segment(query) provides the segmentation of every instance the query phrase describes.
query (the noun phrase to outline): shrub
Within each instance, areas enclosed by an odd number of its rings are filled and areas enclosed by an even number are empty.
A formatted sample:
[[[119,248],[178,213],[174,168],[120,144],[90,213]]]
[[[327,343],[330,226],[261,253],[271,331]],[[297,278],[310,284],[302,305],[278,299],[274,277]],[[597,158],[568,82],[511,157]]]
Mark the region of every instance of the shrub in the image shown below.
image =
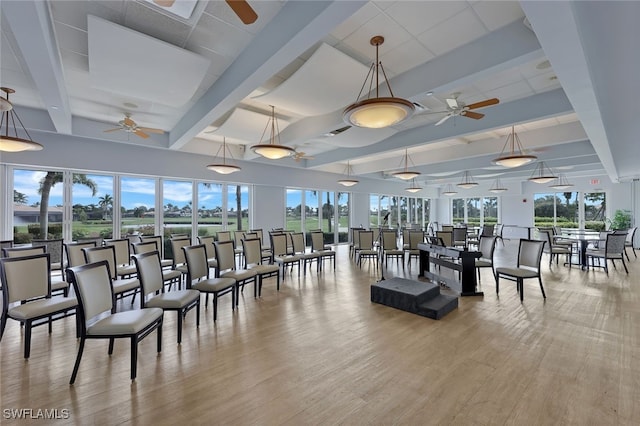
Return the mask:
[[[14,233],[14,244],[28,244],[32,242],[32,234],[28,233]]]

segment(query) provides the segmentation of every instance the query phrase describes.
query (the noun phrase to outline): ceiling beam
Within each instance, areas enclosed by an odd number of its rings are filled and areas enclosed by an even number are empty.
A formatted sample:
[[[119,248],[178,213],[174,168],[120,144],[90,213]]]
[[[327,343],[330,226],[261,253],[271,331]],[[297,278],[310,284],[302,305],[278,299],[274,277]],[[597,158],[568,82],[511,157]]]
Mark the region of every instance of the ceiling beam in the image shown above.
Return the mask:
[[[363,6],[367,1],[288,1],[273,19],[253,40],[213,85],[182,118],[178,124],[170,133],[170,148],[178,150],[214,121],[232,109],[256,88],[319,41],[335,27]]]
[[[58,133],[67,134],[72,134],[72,116],[60,57],[47,2],[36,0],[23,0],[21,1],[4,1],[0,3],[1,11],[9,26],[30,74],[36,86],[49,115]]]

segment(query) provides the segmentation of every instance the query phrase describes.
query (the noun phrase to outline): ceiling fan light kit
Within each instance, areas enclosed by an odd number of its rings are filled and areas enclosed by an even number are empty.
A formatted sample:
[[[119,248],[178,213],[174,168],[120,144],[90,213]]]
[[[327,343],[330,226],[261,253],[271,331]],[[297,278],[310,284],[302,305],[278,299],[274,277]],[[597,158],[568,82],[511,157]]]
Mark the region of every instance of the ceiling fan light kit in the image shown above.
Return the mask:
[[[392,91],[382,64],[379,60],[379,46],[384,43],[384,37],[378,35],[371,38],[370,42],[376,49],[376,57],[375,61],[371,66],[357,98],[359,100],[366,86],[371,94],[375,78],[375,97],[357,101],[353,104],[348,106],[343,113],[343,119],[348,124],[360,127],[369,128],[385,128],[401,122],[411,117],[415,111],[415,107],[413,103],[407,100],[395,97]],[[379,97],[380,72],[391,96],[387,97]]]
[[[532,155],[526,154],[518,137],[514,130],[514,126],[512,126],[511,133],[508,135],[502,150],[498,158],[494,159],[492,163],[509,168],[515,168],[532,162],[538,159],[537,157]]]
[[[351,178],[351,167],[349,162],[348,160],[346,167],[346,173],[347,177],[343,179],[338,180],[337,182],[341,185],[345,186],[346,187],[350,187],[355,185],[359,183],[359,181],[355,179]]]
[[[555,189],[561,189],[559,190],[567,189],[574,186],[573,184],[569,182],[567,178],[564,174],[560,174],[557,178],[555,182],[552,184],[548,186]]]
[[[107,133],[121,130],[127,133],[133,134],[144,139],[150,138],[148,133],[164,134],[164,130],[156,128],[141,127],[132,119],[130,113],[125,113],[124,119],[118,122],[119,127],[114,128],[105,130],[103,132]]]
[[[0,151],[9,152],[34,151],[38,151],[43,149],[43,145],[33,141],[25,127],[14,109],[12,104],[9,100],[9,94],[15,93],[15,90],[5,87],[0,88],[6,94],[6,98],[0,103],[2,113],[2,117],[0,121]],[[27,139],[19,137],[18,132],[20,126]],[[10,123],[13,128],[13,137],[9,133],[9,129]]]
[[[476,186],[478,186],[478,183],[474,181],[472,176],[471,175],[468,171],[465,171],[463,175],[462,181],[456,185],[458,186],[465,189],[470,189]]]
[[[408,151],[409,150],[405,149],[405,154],[403,159],[404,165],[404,169],[401,171],[393,172],[392,175],[393,176],[403,180],[410,180],[415,178],[422,173],[416,171],[408,170],[408,163],[410,160],[408,156]]]
[[[279,142],[279,129],[275,112],[274,106],[271,106],[272,112],[260,140],[262,141],[268,129],[270,132],[269,143],[262,143],[251,146],[251,150],[255,153],[265,158],[273,160],[280,159],[294,155],[295,155],[295,149],[290,147],[276,142],[276,136]]]
[[[231,164],[227,164],[226,159],[226,153],[227,149],[226,144],[226,138],[223,138],[223,145],[219,148],[217,154],[216,152],[216,157],[218,157],[221,148],[223,152],[222,163],[213,163],[206,166],[206,168],[220,174],[224,174],[224,175],[233,173],[241,170],[241,167]],[[232,156],[231,152],[229,150],[230,156]]]
[[[550,168],[548,168],[544,162],[540,161],[534,170],[532,176],[528,180],[533,182],[542,184],[550,182],[558,177],[554,175]]]

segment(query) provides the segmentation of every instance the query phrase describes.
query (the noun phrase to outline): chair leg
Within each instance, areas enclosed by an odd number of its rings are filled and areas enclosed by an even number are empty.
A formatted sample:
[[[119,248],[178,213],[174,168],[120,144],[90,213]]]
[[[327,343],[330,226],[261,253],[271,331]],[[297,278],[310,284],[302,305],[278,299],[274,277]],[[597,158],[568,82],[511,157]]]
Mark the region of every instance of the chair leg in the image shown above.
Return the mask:
[[[136,368],[137,366],[137,342],[138,344],[137,336],[132,336],[131,339],[131,381],[135,380],[137,372]]]
[[[216,293],[215,292],[212,299],[213,311],[213,318],[214,322],[216,321],[217,317],[217,300],[218,298]],[[236,292],[232,291],[232,309],[236,308],[235,307],[235,293]]]
[[[108,354],[111,355],[112,355],[114,346],[114,338],[110,338],[109,341]]]
[[[182,333],[183,313],[182,311],[177,311],[177,328],[178,326],[177,335],[177,344],[181,344]]]
[[[27,359],[30,357],[31,336],[32,326],[32,322],[28,320],[29,321],[25,321],[25,339],[24,354],[24,358]]]
[[[157,353],[160,353],[162,348],[162,319],[157,329]]]
[[[495,275],[496,289],[496,294],[499,294],[499,274],[497,274]]]
[[[537,278],[539,278],[539,282],[542,293],[544,299],[546,299],[546,295],[544,289],[542,281],[540,276]]]
[[[629,262],[630,260],[630,259],[627,252],[626,247],[624,249],[624,254],[626,257]]]
[[[519,279],[517,285],[519,286],[519,290],[521,303],[523,302],[523,295],[524,291],[523,284],[523,280],[521,279]]]
[[[85,342],[86,338],[82,337],[80,343],[80,344],[77,355],[72,374],[69,384],[71,385],[74,384],[77,374],[82,356]]]
[[[624,258],[622,258],[622,262],[626,273],[628,274],[628,271]]]

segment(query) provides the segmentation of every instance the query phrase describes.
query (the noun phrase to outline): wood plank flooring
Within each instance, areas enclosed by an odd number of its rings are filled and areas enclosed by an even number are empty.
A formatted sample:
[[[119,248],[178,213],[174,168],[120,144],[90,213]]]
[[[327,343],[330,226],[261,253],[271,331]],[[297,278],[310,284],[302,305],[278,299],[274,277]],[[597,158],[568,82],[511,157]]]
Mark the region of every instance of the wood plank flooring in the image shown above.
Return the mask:
[[[195,329],[195,310],[186,315],[182,344],[176,345],[176,319],[173,311],[165,314],[162,354],[156,355],[154,334],[139,345],[138,376],[134,382],[129,381],[129,342],[117,341],[113,356],[107,356],[107,341],[88,341],[75,385],[68,384],[78,346],[73,317],[56,322],[51,336],[43,326],[33,330],[31,359],[22,359],[23,332],[17,322],[10,320],[0,346],[2,424],[43,424],[41,419],[9,420],[6,409],[69,409],[69,418],[47,423],[84,425],[271,424],[299,425],[314,424],[640,424],[640,261],[632,257],[629,274],[611,269],[608,279],[603,270],[588,272],[544,263],[544,283],[548,298],[544,301],[536,281],[525,283],[524,303],[520,303],[513,284],[502,280],[499,298],[490,270],[482,270],[484,297],[461,298],[458,309],[437,321],[370,302],[370,286],[380,275],[371,262],[364,262],[361,270],[349,259],[347,247],[339,246],[336,271],[327,264],[319,276],[314,270],[299,279],[289,274],[277,293],[274,278],[266,280],[261,299],[254,299],[252,287],[244,292],[238,309],[232,314],[230,297],[221,298],[217,323],[213,324],[211,308],[202,311],[200,329]],[[507,264],[514,260],[518,242],[510,241],[497,249],[498,264]],[[405,269],[392,261],[385,276],[417,277],[417,264]]]

